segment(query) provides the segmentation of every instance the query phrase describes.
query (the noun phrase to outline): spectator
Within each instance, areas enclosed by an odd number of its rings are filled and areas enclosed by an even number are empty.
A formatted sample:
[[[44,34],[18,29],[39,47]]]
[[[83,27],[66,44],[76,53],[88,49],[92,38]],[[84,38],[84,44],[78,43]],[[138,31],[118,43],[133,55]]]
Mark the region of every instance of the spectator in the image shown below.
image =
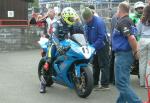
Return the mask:
[[[51,8],[48,12],[46,20],[48,26],[47,31],[48,34],[51,34],[53,32],[52,27],[54,26],[52,26],[55,21],[56,23],[55,15],[55,11],[52,9]]]
[[[96,8],[92,5],[89,5],[89,7],[92,11],[95,16],[100,16],[96,13],[95,9]]]
[[[134,8],[135,12],[130,14],[131,15],[129,15],[132,20],[134,23],[135,24],[137,24],[140,20],[143,13],[143,10],[145,6],[143,2],[139,1],[134,4]]]
[[[38,14],[34,13],[33,12],[31,20],[29,22],[30,25],[36,25],[38,23],[36,21],[37,15]]]
[[[130,8],[128,3],[126,2],[121,2],[118,7],[117,14],[117,15],[119,18],[119,19],[115,28],[113,31],[112,40],[112,48],[115,53],[115,84],[120,93],[119,97],[118,98],[116,103],[142,103],[142,102],[134,92],[130,84],[130,74],[131,68],[130,68],[133,62],[134,55],[138,60],[138,53],[137,42],[134,35],[135,35],[135,32],[134,32],[136,28],[135,28],[134,24],[128,16],[129,14],[129,10]]]
[[[129,16],[132,20],[135,25],[137,25],[138,21],[139,23],[142,16],[144,7],[145,7],[144,3],[141,1],[139,1],[135,3],[134,6],[134,13],[131,13]],[[134,62],[131,67],[132,69],[131,74],[137,74],[139,77],[139,60],[134,60]],[[139,41],[140,37],[141,36],[136,35],[136,40]]]
[[[145,7],[144,3],[141,1],[139,1],[135,3],[134,6],[134,13],[130,13],[129,17],[130,17],[135,25],[139,22],[140,22],[140,20],[142,16],[144,7]],[[139,41],[140,37],[138,36],[136,36],[137,41]],[[137,60],[136,62],[138,62]],[[134,65],[133,64],[133,66],[134,66]]]
[[[53,31],[53,23],[56,22],[55,13],[56,12],[52,9],[49,9],[48,13],[42,18],[39,20],[42,21],[45,23],[45,30],[46,28],[45,33],[45,34],[51,34]],[[47,36],[48,36],[49,35],[47,35]]]
[[[42,17],[43,19],[42,15],[38,15],[37,18],[36,22],[37,20],[36,24],[37,23],[36,25],[39,27],[44,27],[44,23],[40,21],[39,21]]]
[[[93,71],[94,80],[95,90],[104,89],[109,89],[109,46],[108,37],[106,31],[106,27],[104,22],[102,18],[94,15],[93,14],[90,8],[86,7],[83,11],[82,16],[86,23],[85,26],[85,33],[87,37],[88,42],[96,49],[96,53],[94,57],[93,66],[94,70]],[[99,83],[100,67],[101,69],[102,74],[101,77],[101,87],[99,87]]]
[[[143,86],[141,87],[145,86],[145,75],[150,73],[150,64],[149,66],[150,58],[150,5],[149,5],[145,7],[143,15],[143,20],[142,18],[141,22],[139,22],[137,26],[138,31],[138,35],[139,33],[141,37],[139,42],[140,52],[139,66],[140,82],[140,86]]]
[[[47,7],[46,9],[46,4],[42,4],[41,7],[42,5],[41,10],[41,12],[40,13],[44,16],[48,11]]]
[[[111,49],[111,56],[110,56],[110,79],[109,79],[110,80],[110,83],[115,84],[115,77],[114,77],[114,59],[115,59],[114,52],[112,51],[112,49]],[[117,23],[118,20],[118,17],[117,17],[116,13],[113,16],[111,21],[111,37],[110,38],[112,39],[112,32],[113,32],[113,30],[115,27]],[[111,42],[111,48],[112,48],[112,42]],[[111,41],[112,41],[112,40]]]
[[[149,6],[150,4],[150,0],[147,0],[148,4]]]

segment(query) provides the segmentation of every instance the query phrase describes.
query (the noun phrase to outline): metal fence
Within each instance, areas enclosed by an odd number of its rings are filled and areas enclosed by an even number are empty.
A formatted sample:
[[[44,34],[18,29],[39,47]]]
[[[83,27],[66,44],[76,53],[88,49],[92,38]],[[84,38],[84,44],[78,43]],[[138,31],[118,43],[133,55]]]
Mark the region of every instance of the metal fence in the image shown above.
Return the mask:
[[[46,3],[47,7],[48,8],[59,7],[61,9],[60,12],[63,8],[67,7],[71,7],[73,8],[78,12],[80,12],[82,8],[83,7],[90,6],[88,5],[93,5],[98,13],[102,16],[104,17],[108,16],[107,17],[111,15],[112,15],[112,11],[114,14],[114,10],[115,11],[117,7],[120,2],[91,2],[90,0],[86,2],[80,2],[82,1],[78,2],[50,2]],[[131,7],[134,3],[130,3]],[[103,12],[104,11],[106,12]]]
[[[47,5],[48,8],[52,8],[57,6],[58,7],[62,10],[64,8],[69,6],[70,7],[74,8],[80,16],[81,18],[81,12],[83,8],[89,6],[89,5],[93,5],[95,8],[95,9],[99,16],[103,17],[107,26],[107,29],[109,33],[111,29],[111,27],[110,22],[111,24],[111,18],[117,10],[117,6],[118,6],[120,2],[103,2],[95,3],[97,2],[92,2],[89,0],[89,2],[51,2],[47,3],[48,7]],[[130,3],[131,7],[133,4],[134,3]]]

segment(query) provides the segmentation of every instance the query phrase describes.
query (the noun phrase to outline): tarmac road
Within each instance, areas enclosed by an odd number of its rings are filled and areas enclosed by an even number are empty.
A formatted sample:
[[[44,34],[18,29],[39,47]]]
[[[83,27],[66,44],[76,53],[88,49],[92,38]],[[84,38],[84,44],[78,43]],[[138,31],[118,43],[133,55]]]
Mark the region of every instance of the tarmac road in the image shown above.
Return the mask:
[[[107,91],[93,91],[89,97],[85,99],[80,98],[76,95],[75,91],[70,89],[66,87],[55,84],[51,87],[47,88],[47,93],[45,94],[40,94],[39,91],[39,82],[37,73],[37,69],[38,63],[40,59],[40,50],[30,50],[28,51],[7,52],[1,52],[0,55],[0,103],[115,103],[118,93],[116,89],[113,85],[110,86],[111,90]],[[147,93],[146,89],[139,87],[138,80],[137,76],[132,76],[132,84],[137,93],[142,99],[142,100],[146,100],[147,98]]]

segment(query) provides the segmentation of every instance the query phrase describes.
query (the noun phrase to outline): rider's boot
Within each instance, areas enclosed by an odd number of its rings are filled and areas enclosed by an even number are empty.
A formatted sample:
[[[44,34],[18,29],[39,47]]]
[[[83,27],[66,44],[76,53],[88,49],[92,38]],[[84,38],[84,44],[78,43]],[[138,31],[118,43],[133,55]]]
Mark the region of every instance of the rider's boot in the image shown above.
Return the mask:
[[[41,78],[40,89],[40,93],[46,93],[46,82],[43,76],[41,76]]]

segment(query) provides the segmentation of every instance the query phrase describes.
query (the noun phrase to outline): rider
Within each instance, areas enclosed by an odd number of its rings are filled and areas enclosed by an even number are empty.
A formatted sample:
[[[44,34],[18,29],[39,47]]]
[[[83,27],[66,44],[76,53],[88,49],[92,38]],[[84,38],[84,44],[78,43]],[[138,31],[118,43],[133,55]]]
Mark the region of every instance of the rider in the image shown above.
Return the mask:
[[[142,19],[143,11],[145,6],[143,2],[141,1],[139,1],[134,4],[134,8],[135,12],[130,14],[129,16],[135,25],[137,25],[140,21],[141,17]],[[136,68],[137,71],[139,71],[139,61],[137,60],[135,60],[132,66],[132,68]],[[136,40],[139,41],[140,40],[140,36],[138,35],[136,35]],[[134,69],[132,70],[134,71]],[[135,72],[133,72],[133,73],[134,73]],[[131,72],[131,74],[132,74],[132,73]]]
[[[135,25],[136,24],[137,24],[142,16],[144,7],[145,7],[144,3],[141,1],[139,1],[134,4],[134,8],[135,12],[130,14],[129,17],[131,18]]]
[[[51,57],[48,62],[50,63],[47,63],[51,66],[53,60],[54,62],[54,57],[56,53],[57,50],[60,55],[64,53],[65,51],[63,47],[61,46],[59,42],[67,38],[69,38],[69,34],[71,35],[77,33],[82,33],[83,35],[83,30],[82,25],[80,21],[80,19],[78,15],[74,9],[70,7],[67,7],[62,10],[60,19],[56,21],[53,25],[53,34],[51,39],[54,44],[51,48]],[[41,76],[41,80],[40,93],[45,93],[46,91],[46,81],[45,79],[46,75],[42,75],[44,76]],[[45,71],[44,72],[48,72],[46,71]],[[45,74],[47,73],[43,73]]]

